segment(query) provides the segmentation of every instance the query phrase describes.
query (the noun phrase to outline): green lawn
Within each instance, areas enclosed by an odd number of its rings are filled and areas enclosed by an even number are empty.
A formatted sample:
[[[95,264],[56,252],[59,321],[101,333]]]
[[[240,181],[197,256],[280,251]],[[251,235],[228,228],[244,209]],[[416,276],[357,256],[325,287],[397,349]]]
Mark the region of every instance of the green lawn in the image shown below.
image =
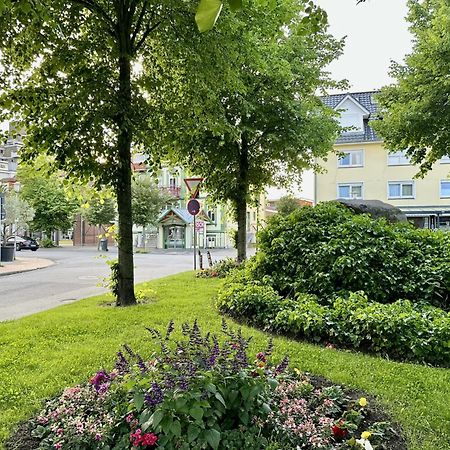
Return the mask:
[[[178,324],[198,318],[202,328],[219,333],[221,318],[214,308],[211,301],[221,281],[208,279],[196,279],[192,273],[185,273],[139,285],[139,290],[156,290],[156,302],[125,309],[99,306],[104,297],[95,297],[11,322],[0,323],[0,445],[16,422],[33,414],[38,409],[42,399],[54,395],[64,387],[83,381],[99,368],[112,366],[116,352],[121,344],[126,342],[144,354],[152,352],[151,342],[143,326],[164,327],[172,317]],[[278,337],[275,341],[277,358],[289,353],[292,366],[368,392],[376,396],[403,427],[412,450],[450,450],[450,371],[411,364],[396,363],[365,355],[323,348]],[[262,349],[267,341],[267,334],[244,327],[245,333],[254,335],[253,349]]]

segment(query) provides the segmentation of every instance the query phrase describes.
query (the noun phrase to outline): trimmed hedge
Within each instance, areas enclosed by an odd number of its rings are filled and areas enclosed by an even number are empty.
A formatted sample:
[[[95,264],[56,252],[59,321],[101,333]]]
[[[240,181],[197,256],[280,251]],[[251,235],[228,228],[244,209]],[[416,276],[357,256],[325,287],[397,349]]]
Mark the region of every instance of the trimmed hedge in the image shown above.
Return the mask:
[[[256,280],[263,280],[284,297],[291,297],[300,292],[315,294],[325,303],[332,301],[337,296],[348,295],[349,292],[364,291],[371,300],[383,303],[390,303],[404,298],[416,303],[425,301],[447,310],[450,306],[450,233],[416,229],[410,224],[392,224],[383,219],[374,219],[368,215],[356,215],[346,207],[336,202],[327,202],[314,207],[303,207],[288,216],[275,215],[259,235],[259,253],[249,278]]]
[[[331,305],[321,305],[315,295],[301,294],[295,299],[282,299],[271,286],[259,284],[247,284],[234,282],[223,288],[218,297],[217,305],[221,312],[267,330],[300,338],[328,343],[389,356],[394,359],[418,362],[450,367],[450,313],[428,305],[419,305],[407,300],[399,300],[391,304],[383,304],[369,301],[365,293],[351,293],[346,297],[338,297]]]

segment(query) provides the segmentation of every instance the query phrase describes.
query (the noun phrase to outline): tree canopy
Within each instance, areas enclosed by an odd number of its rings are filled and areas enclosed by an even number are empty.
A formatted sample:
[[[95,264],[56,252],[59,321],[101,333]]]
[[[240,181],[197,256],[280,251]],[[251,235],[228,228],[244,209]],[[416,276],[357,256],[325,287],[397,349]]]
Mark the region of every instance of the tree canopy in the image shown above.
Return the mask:
[[[20,157],[31,161],[40,153],[52,154],[56,163],[68,176],[112,187],[117,198],[119,240],[117,305],[135,304],[133,264],[131,196],[131,150],[147,148],[149,132],[153,122],[159,122],[157,106],[152,101],[152,94],[170,73],[170,59],[182,51],[185,58],[215,47],[207,45],[218,33],[211,33],[211,37],[198,33],[194,19],[197,1],[160,0],[153,2],[146,0],[23,0],[19,2],[4,0],[0,8],[0,93],[0,111],[7,111],[10,117],[15,117],[27,131]],[[207,63],[197,66],[196,72],[213,67],[211,58]],[[149,69],[158,74],[149,80],[156,82],[151,86],[147,80]],[[160,49],[156,59],[155,47]],[[149,94],[144,93],[144,84]]]
[[[162,92],[158,102],[166,108],[161,114],[165,117],[164,124],[170,124],[152,137],[153,145],[173,152],[175,160],[182,160],[192,173],[205,177],[205,188],[215,200],[223,202],[231,201],[238,224],[238,259],[245,259],[246,227],[246,203],[258,197],[266,185],[287,184],[300,177],[303,170],[314,165],[315,158],[330,151],[338,130],[332,111],[325,107],[316,95],[317,90],[337,85],[329,79],[324,67],[341,52],[342,42],[336,41],[322,29],[317,29],[303,20],[307,15],[309,2],[284,0],[273,11],[257,4],[250,4],[228,21],[220,21],[215,28],[223,38],[223,54],[233,61],[232,70],[236,75],[220,78],[219,83],[205,84],[200,77],[182,84],[177,98],[170,90],[167,94]],[[185,70],[185,60],[172,63],[180,74]]]
[[[413,50],[405,59],[404,64],[394,63],[390,74],[396,79],[396,83],[383,88],[377,98],[380,105],[380,112],[382,120],[373,122],[374,128],[380,133],[389,149],[406,151],[412,162],[420,165],[420,174],[425,174],[437,160],[446,155],[450,155],[450,6],[449,0],[408,0],[409,10],[408,20],[411,24],[410,29],[413,35]]]

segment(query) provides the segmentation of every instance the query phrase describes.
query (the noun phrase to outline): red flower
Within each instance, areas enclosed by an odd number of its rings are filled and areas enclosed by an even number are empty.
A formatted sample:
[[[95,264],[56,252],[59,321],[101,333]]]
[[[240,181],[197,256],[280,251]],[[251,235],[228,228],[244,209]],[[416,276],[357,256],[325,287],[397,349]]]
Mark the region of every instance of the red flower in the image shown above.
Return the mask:
[[[144,446],[153,446],[157,442],[158,438],[155,434],[151,433],[147,433],[143,435],[141,443]]]
[[[130,434],[130,439],[132,443],[133,447],[137,447],[141,445],[144,447],[150,447],[155,445],[158,439],[157,435],[156,435],[152,433],[146,433],[142,435],[142,433],[141,429],[137,429],[135,432]]]
[[[337,424],[333,425],[332,430],[333,436],[337,439],[341,439],[345,438],[348,434],[348,430],[346,428],[342,428],[343,422],[341,421],[340,420]]]

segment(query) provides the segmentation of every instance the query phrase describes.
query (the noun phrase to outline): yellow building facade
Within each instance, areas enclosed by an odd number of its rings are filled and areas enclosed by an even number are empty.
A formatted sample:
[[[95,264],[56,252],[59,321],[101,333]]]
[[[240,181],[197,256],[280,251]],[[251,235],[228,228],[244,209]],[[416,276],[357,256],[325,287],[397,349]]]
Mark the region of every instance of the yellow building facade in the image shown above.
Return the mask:
[[[402,210],[410,221],[420,227],[450,229],[450,158],[446,157],[437,162],[424,178],[414,178],[419,168],[411,164],[404,152],[391,153],[384,147],[383,143],[370,126],[371,120],[377,120],[376,105],[373,96],[376,92],[333,95],[325,98],[323,102],[340,112],[341,125],[347,128],[337,141],[334,148],[336,153],[330,154],[326,161],[318,161],[325,172],[315,174],[315,202],[344,199],[379,200],[396,206]]]

